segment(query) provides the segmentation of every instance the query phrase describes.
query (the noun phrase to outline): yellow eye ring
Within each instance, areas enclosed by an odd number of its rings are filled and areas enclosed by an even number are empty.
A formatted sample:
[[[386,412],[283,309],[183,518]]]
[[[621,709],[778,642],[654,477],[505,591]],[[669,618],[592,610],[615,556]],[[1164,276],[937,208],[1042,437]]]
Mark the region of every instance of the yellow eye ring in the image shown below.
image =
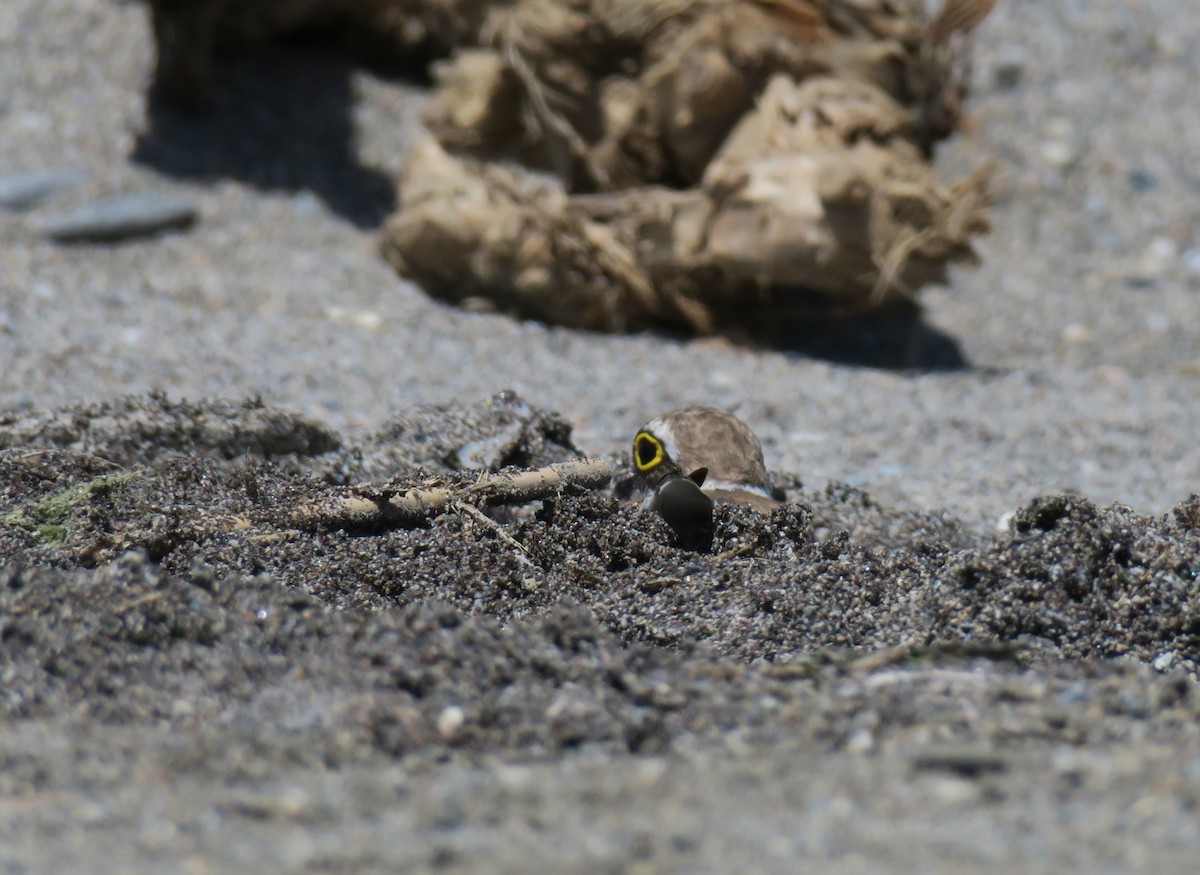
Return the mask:
[[[662,443],[656,438],[647,432],[638,432],[634,442],[634,457],[635,465],[639,471],[644,472],[650,471],[662,462],[665,455]]]

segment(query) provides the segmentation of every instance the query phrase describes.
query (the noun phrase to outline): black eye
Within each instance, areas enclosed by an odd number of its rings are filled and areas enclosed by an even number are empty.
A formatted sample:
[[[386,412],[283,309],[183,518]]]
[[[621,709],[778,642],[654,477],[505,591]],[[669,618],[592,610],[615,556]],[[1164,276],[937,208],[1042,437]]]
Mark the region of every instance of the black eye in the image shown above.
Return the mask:
[[[647,433],[643,432],[638,434],[635,440],[635,462],[638,469],[644,471],[651,469],[662,461],[663,451],[661,443],[655,438]]]

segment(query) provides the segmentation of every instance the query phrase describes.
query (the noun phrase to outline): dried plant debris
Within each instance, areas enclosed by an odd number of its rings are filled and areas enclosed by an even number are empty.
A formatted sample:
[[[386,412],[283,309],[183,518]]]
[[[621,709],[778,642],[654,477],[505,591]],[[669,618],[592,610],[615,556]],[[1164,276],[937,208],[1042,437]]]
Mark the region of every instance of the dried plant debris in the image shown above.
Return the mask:
[[[447,512],[466,513],[488,525],[510,544],[524,551],[522,546],[478,510],[480,506],[519,504],[552,498],[567,488],[593,489],[608,486],[612,475],[612,467],[601,459],[581,459],[532,470],[518,470],[482,475],[472,481],[449,484],[442,478],[432,479],[422,487],[391,483],[374,486],[358,486],[296,508],[291,520],[299,528],[368,529],[418,525]]]
[[[948,187],[935,180],[930,164],[934,145],[960,127],[968,57],[964,37],[990,9],[990,4],[952,0],[932,19],[920,0],[480,0],[443,3],[430,0],[150,0],[159,56],[155,83],[160,93],[185,106],[209,101],[207,64],[214,45],[254,43],[275,34],[316,27],[361,38],[392,58],[443,55],[425,120],[436,141],[411,150],[400,186],[400,208],[384,231],[383,251],[397,270],[440,298],[577,328],[621,332],[663,326],[707,334],[734,323],[761,328],[785,317],[801,322],[914,303],[922,287],[945,279],[946,265],[974,258],[971,240],[986,229],[987,170]]]
[[[769,79],[781,74],[799,83],[813,76],[871,86],[909,120],[905,134],[925,150],[957,128],[963,82],[963,52],[942,46],[940,26],[932,38],[923,3],[780,0],[522,0],[496,4],[475,45],[466,46],[436,71],[441,85],[426,114],[429,127],[446,147],[491,160],[518,160],[561,175],[572,188],[621,189],[649,183],[694,185],[732,128],[753,106]]]
[[[400,184],[401,208],[384,229],[384,254],[398,270],[440,298],[576,328],[619,332],[666,326],[706,334],[738,323],[755,329],[784,319],[799,322],[914,304],[921,287],[945,280],[947,265],[975,259],[971,239],[987,230],[988,169],[950,186],[937,182],[929,162],[933,144],[957,127],[962,95],[960,49],[931,41],[920,4],[768,2],[581,2],[521,2],[508,7],[491,23],[491,44],[462,51],[442,67],[427,121],[437,140],[412,148]]]
[[[948,263],[975,258],[969,239],[985,226],[986,180],[978,176],[947,190],[936,183],[931,170],[913,155],[864,141],[845,151],[769,155],[746,161],[735,152],[744,141],[735,133],[727,159],[718,155],[703,187],[682,191],[648,187],[606,196],[568,196],[556,181],[517,169],[460,160],[429,141],[412,149],[401,185],[402,210],[390,219],[384,231],[384,257],[431,293],[454,302],[581,329],[619,332],[669,326],[704,333],[739,324],[759,327],[779,320],[851,315],[890,305],[910,305],[918,288],[944,279]],[[771,112],[775,104],[763,103],[758,112]]]
[[[403,209],[388,221],[383,243],[385,257],[402,273],[417,280],[428,292],[458,303],[495,308],[503,312],[576,328],[603,330],[634,330],[657,324],[705,322],[705,312],[682,297],[657,288],[627,242],[618,238],[613,227],[593,220],[575,208],[556,181],[512,168],[462,162],[429,140],[412,148],[401,185]]]

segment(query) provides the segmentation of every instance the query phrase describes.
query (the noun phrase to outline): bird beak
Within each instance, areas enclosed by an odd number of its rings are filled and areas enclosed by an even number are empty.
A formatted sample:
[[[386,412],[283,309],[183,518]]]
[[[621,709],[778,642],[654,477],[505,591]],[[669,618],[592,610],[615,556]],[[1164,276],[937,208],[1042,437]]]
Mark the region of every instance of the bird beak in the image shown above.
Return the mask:
[[[713,499],[701,490],[696,478],[697,473],[701,483],[707,473],[706,469],[700,469],[687,477],[677,474],[670,475],[661,482],[655,490],[649,502],[649,508],[658,512],[667,523],[681,543],[702,546],[707,549],[713,537]]]

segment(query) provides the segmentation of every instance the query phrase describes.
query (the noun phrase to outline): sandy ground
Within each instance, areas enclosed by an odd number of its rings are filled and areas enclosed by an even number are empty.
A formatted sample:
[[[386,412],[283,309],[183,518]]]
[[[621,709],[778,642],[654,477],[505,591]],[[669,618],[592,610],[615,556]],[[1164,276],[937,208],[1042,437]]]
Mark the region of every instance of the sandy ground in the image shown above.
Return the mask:
[[[945,147],[946,177],[995,158],[1006,180],[981,265],[926,295],[928,329],[920,343],[886,344],[871,336],[764,350],[717,340],[585,335],[446,308],[397,278],[376,255],[376,233],[423,100],[420,87],[380,79],[319,48],[274,48],[219,67],[221,109],[205,122],[148,115],[143,95],[152,53],[143,8],[109,0],[9,0],[0,6],[0,174],[80,169],[87,180],[23,214],[0,213],[0,409],[8,410],[4,502],[17,507],[106,473],[74,455],[28,457],[32,446],[71,448],[88,429],[77,410],[54,435],[29,426],[51,409],[161,389],[171,398],[261,398],[302,415],[294,429],[368,451],[391,416],[416,404],[475,403],[507,388],[572,423],[578,449],[616,458],[640,422],[684,402],[730,407],[755,427],[773,471],[804,481],[805,520],[723,520],[727,545],[753,544],[729,566],[677,550],[651,521],[575,496],[555,519],[517,519],[521,537],[544,539],[539,585],[526,592],[508,554],[455,518],[415,534],[322,537],[270,548],[197,530],[162,538],[153,518],[181,488],[198,506],[285,528],[245,496],[249,469],[285,504],[337,469],[318,446],[283,448],[293,467],[275,474],[255,467],[268,442],[188,465],[161,457],[171,429],[147,435],[117,416],[113,446],[145,445],[153,489],[110,505],[96,497],[64,549],[18,528],[4,537],[5,557],[28,570],[5,572],[0,663],[0,866],[18,871],[224,871],[242,869],[514,871],[990,871],[1195,871],[1200,767],[1197,725],[1195,512],[1155,520],[1200,488],[1200,242],[1196,241],[1200,121],[1192,112],[1200,13],[1171,2],[1004,2],[980,32],[971,135]],[[185,194],[202,212],[195,229],[136,244],[62,247],[42,239],[41,222],[101,195],[144,190]],[[945,652],[879,665],[827,652],[1015,638],[1018,655]],[[1133,510],[1104,512],[1062,499],[1016,532],[996,528],[1036,496],[1068,491]],[[421,582],[401,587],[380,557],[404,557]],[[258,413],[223,409],[217,417],[254,429]],[[545,530],[576,531],[587,519],[603,522],[594,540]],[[116,534],[111,545],[84,538],[102,524]]]

